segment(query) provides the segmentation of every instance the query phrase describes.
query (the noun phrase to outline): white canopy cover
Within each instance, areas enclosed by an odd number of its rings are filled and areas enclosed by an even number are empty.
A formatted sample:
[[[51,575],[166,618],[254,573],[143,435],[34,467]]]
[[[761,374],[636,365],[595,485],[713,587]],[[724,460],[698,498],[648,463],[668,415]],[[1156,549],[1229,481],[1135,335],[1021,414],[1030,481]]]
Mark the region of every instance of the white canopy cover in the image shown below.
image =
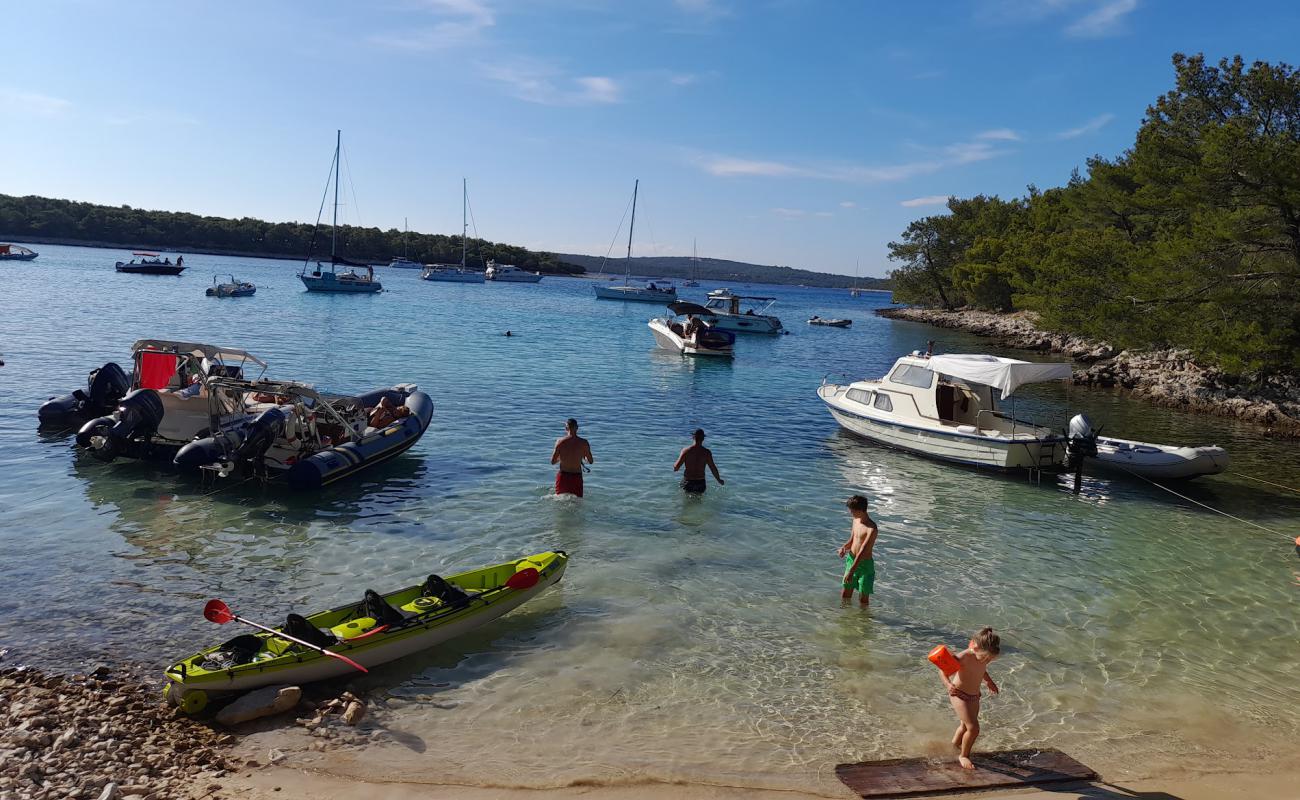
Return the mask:
[[[1070,364],[1060,363],[1036,363],[988,355],[968,354],[933,355],[928,361],[931,370],[966,381],[991,386],[1001,390],[1001,398],[1006,399],[1022,384],[1072,378],[1072,368]]]

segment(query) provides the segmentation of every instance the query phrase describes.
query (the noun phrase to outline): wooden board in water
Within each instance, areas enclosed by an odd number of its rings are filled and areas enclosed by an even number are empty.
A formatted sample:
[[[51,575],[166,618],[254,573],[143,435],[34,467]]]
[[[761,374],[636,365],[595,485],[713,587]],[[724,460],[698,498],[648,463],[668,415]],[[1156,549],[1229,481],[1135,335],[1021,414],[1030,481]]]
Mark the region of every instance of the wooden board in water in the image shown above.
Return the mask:
[[[891,798],[964,792],[1094,780],[1098,777],[1094,771],[1062,752],[1052,749],[1017,750],[975,754],[972,759],[978,769],[965,771],[958,765],[955,757],[897,759],[837,765],[836,773],[842,782],[863,798]]]

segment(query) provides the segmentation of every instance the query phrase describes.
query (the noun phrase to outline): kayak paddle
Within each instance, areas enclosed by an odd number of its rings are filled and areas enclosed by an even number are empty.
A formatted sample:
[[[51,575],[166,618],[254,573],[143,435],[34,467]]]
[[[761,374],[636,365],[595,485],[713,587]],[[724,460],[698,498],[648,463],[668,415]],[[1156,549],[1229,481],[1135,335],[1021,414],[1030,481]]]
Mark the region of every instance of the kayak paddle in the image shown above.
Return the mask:
[[[225,624],[233,620],[264,631],[274,636],[306,647],[322,654],[342,661],[364,673],[369,672],[365,667],[347,657],[288,635],[274,629],[246,619],[234,614],[224,602],[218,599],[212,599],[206,604],[203,612],[206,619],[217,624]]]
[[[529,567],[516,572],[505,582],[505,586],[512,589],[521,590],[530,588],[534,586],[539,582],[540,574],[536,568]]]

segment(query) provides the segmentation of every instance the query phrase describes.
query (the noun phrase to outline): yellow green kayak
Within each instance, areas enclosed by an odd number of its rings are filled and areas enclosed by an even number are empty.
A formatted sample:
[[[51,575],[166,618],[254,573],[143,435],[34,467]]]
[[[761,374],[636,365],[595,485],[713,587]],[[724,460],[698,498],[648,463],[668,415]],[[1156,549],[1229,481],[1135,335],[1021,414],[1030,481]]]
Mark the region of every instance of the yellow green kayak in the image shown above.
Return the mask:
[[[556,550],[442,578],[432,574],[425,582],[382,595],[368,591],[361,601],[303,617],[293,615],[275,631],[331,651],[367,668],[376,666],[428,648],[485,625],[535,597],[560,580],[569,561],[566,553]],[[250,632],[185,658],[167,668],[165,694],[169,701],[192,713],[202,710],[211,695],[242,692],[268,685],[307,683],[355,673],[357,668],[269,632]]]

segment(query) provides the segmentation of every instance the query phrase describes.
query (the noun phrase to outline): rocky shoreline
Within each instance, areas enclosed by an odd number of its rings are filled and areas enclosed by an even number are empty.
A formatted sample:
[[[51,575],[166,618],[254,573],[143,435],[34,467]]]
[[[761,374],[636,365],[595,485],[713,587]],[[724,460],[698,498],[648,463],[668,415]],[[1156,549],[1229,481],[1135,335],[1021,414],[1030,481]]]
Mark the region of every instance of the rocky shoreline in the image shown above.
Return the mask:
[[[953,311],[907,307],[878,309],[879,316],[960,330],[996,339],[1000,345],[1021,349],[1064,354],[1084,366],[1075,369],[1073,382],[1078,385],[1120,389],[1158,406],[1234,418],[1262,426],[1269,435],[1300,438],[1300,376],[1273,376],[1263,380],[1227,374],[1217,368],[1198,365],[1188,351],[1174,350],[1149,351],[1117,350],[1107,343],[1040,329],[1032,312],[1004,314],[965,309]]]

